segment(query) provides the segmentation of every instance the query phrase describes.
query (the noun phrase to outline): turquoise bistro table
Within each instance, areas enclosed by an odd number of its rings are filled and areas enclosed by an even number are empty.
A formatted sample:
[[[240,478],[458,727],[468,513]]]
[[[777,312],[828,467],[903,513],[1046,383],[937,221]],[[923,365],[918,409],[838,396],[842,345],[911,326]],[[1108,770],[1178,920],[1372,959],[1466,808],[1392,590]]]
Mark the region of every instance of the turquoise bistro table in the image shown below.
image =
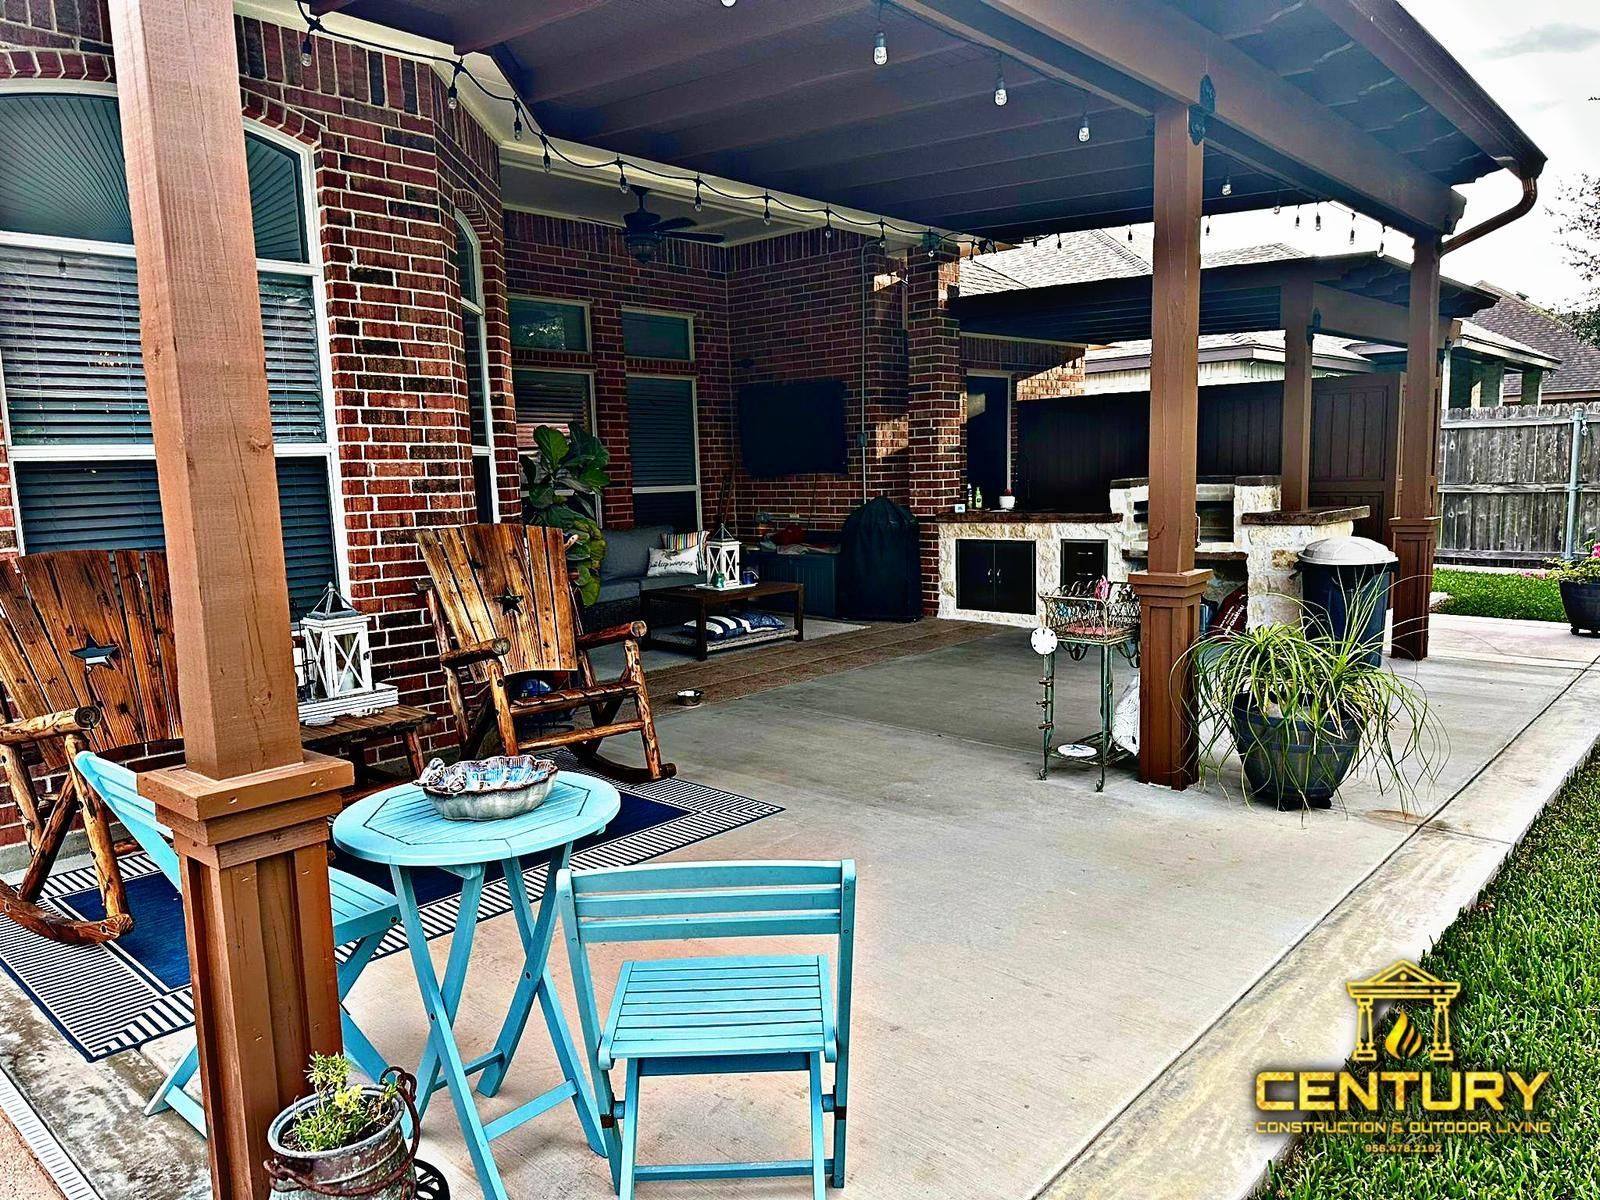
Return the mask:
[[[573,841],[604,828],[621,808],[619,794],[609,783],[586,776],[562,773],[548,799],[530,814],[482,823],[444,820],[415,783],[392,788],[360,800],[337,817],[332,834],[339,848],[350,855],[389,866],[429,1027],[427,1043],[417,1074],[419,1120],[434,1090],[448,1088],[482,1191],[489,1200],[507,1200],[507,1193],[490,1148],[490,1142],[571,1098],[591,1149],[603,1155],[597,1110],[552,984],[547,962],[556,920],[554,875],[569,863]],[[525,954],[522,974],[493,1050],[464,1063],[452,1028],[465,982],[484,887],[495,865],[503,872]],[[468,1080],[478,1074],[478,1093],[492,1097],[499,1089],[519,1043],[535,999],[540,1005],[564,1080],[553,1088],[486,1124],[480,1116]],[[442,983],[430,958],[417,897],[417,873],[426,869],[442,869],[461,877],[460,908]],[[524,881],[525,869],[548,861],[547,882],[536,911],[531,905]]]

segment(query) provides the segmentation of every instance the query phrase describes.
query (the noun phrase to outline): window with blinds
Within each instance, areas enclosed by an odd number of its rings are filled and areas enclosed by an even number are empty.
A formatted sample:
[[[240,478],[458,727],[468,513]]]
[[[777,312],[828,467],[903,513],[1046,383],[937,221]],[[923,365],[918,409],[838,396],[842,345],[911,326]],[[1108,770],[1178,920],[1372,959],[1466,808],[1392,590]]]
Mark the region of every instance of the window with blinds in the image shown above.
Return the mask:
[[[622,324],[624,353],[626,357],[688,362],[693,359],[692,321],[689,316],[626,310],[622,311]]]
[[[82,547],[152,547],[161,545],[161,520],[139,334],[139,303],[116,101],[108,95],[26,93],[0,97],[0,232],[7,235],[0,247],[0,377],[6,405],[22,546],[28,553]],[[294,451],[279,458],[278,473],[290,586],[296,612],[312,604],[337,571],[331,501],[334,455],[326,420],[322,316],[307,242],[301,156],[254,133],[245,133],[259,279],[266,369],[275,443]]]
[[[460,308],[471,444],[476,519],[485,523],[494,521],[497,513],[491,423],[481,266],[478,244],[464,215],[457,213],[455,245],[452,260],[456,268],[460,294]]]
[[[591,378],[587,373],[521,369],[513,372],[518,451],[531,451],[534,447],[533,433],[539,426],[552,426],[566,433],[576,426],[592,431]]]
[[[699,482],[694,383],[688,379],[629,375],[626,384],[629,413],[629,450],[632,467],[635,517],[637,523],[667,523],[684,532],[699,528]]]

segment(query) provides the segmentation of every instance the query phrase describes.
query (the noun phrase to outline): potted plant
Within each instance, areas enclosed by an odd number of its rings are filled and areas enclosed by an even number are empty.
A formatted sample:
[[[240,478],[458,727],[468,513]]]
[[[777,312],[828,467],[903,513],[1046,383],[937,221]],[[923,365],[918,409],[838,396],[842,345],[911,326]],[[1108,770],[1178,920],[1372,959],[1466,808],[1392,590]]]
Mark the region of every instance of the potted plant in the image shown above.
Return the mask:
[[[308,1077],[314,1092],[281,1112],[267,1130],[271,1156],[266,1165],[275,1192],[298,1200],[318,1196],[363,1196],[375,1200],[405,1200],[415,1194],[415,1160],[419,1127],[414,1105],[415,1080],[392,1067],[378,1085],[364,1085],[350,1081],[351,1063],[344,1055],[312,1055]],[[413,1133],[408,1145],[401,1119],[409,1114]]]
[[[1372,660],[1370,644],[1361,636],[1367,624],[1356,616],[1342,635],[1306,630],[1299,624],[1271,624],[1197,642],[1187,654],[1193,664],[1195,723],[1200,732],[1203,770],[1220,776],[1229,736],[1240,757],[1247,789],[1253,797],[1274,801],[1280,809],[1330,806],[1334,794],[1353,769],[1371,767],[1382,791],[1394,786],[1405,810],[1418,782],[1408,768],[1415,763],[1421,775],[1432,776],[1443,735],[1419,687]],[[1359,608],[1363,599],[1353,596],[1351,606]]]
[[[1010,511],[1014,509],[1016,501],[1014,494],[1010,487],[1006,487],[1001,493],[999,497],[999,506],[1002,511]]]
[[[576,426],[567,434],[551,426],[539,426],[534,432],[535,454],[521,460],[525,483],[524,518],[529,524],[560,528],[568,533],[567,561],[574,577],[574,584],[584,605],[592,605],[599,598],[600,582],[598,571],[607,545],[598,520],[597,495],[611,482],[606,472],[610,453],[595,436]]]
[[[1587,633],[1600,636],[1600,540],[1592,545],[1588,556],[1571,560],[1559,559],[1551,561],[1546,577],[1557,580],[1566,617],[1573,634]]]

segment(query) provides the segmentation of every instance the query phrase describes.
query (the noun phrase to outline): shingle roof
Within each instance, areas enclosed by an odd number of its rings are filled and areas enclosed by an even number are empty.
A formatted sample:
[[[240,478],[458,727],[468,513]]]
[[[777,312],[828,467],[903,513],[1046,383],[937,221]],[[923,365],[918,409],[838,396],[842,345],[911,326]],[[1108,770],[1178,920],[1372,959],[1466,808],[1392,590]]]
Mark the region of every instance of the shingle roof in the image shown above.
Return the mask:
[[[1102,230],[1086,230],[1045,238],[1036,243],[965,259],[961,266],[961,291],[968,295],[1137,276],[1151,273],[1149,234],[1137,230],[1132,241]],[[1280,242],[1202,253],[1202,268],[1307,257],[1304,252]]]
[[[1562,365],[1546,377],[1542,386],[1541,398],[1549,402],[1558,402],[1561,393],[1600,392],[1600,347],[1583,339],[1554,315],[1519,297],[1488,284],[1479,284],[1502,297],[1495,305],[1476,314],[1473,320],[1481,326],[1560,360]],[[1507,376],[1505,390],[1506,398],[1521,396],[1521,376]]]

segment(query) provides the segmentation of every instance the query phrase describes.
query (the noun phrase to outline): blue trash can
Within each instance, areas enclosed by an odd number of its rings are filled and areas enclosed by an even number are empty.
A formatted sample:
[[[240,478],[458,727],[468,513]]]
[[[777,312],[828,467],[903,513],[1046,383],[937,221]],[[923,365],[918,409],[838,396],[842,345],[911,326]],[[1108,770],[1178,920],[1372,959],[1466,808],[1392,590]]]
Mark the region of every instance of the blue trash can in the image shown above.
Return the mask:
[[[1299,567],[1302,583],[1304,623],[1308,633],[1341,640],[1352,635],[1368,648],[1363,656],[1373,666],[1381,665],[1383,641],[1392,577],[1398,563],[1395,554],[1379,542],[1362,537],[1342,536],[1323,539],[1308,544],[1299,554]]]

